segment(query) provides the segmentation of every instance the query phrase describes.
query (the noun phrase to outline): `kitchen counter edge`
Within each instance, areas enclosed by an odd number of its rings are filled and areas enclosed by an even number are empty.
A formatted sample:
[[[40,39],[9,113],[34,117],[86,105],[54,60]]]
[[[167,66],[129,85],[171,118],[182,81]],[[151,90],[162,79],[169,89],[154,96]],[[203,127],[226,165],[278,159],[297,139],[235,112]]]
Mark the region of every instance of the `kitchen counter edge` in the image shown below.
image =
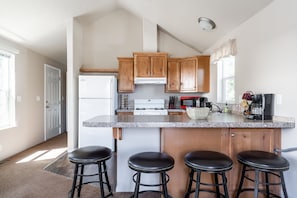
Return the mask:
[[[83,125],[87,127],[102,127],[125,128],[284,128],[295,128],[295,119],[288,117],[276,117],[272,120],[250,120],[245,118],[241,115],[238,115],[226,113],[220,114],[218,113],[209,115],[207,119],[201,120],[193,120],[189,119],[187,115],[169,115],[147,116],[126,115],[102,116],[97,116],[91,119],[84,121]]]

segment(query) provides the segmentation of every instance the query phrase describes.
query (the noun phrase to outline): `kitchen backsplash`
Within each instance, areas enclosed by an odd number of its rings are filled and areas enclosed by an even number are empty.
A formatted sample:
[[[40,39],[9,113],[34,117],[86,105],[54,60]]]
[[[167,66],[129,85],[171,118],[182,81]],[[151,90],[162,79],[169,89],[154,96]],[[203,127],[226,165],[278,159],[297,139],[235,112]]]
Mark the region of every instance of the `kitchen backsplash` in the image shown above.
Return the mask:
[[[169,98],[171,96],[177,96],[179,97],[184,95],[191,96],[203,96],[203,94],[197,93],[196,94],[192,93],[183,93],[185,94],[177,93],[165,93],[165,89],[164,85],[137,85],[135,88],[134,93],[122,94],[118,94],[121,95],[128,95],[128,107],[129,109],[133,109],[134,107],[134,99],[165,99],[165,108],[168,108]],[[119,99],[119,108],[121,103],[121,101]]]

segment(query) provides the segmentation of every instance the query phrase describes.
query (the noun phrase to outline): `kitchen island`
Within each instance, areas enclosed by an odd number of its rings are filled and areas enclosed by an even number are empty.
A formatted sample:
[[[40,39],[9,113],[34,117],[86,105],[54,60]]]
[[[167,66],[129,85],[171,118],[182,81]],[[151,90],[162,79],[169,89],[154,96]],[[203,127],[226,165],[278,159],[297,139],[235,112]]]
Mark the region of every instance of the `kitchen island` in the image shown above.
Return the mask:
[[[228,189],[231,197],[232,197],[238,185],[238,181],[240,173],[240,167],[236,159],[237,153],[244,150],[256,149],[273,152],[275,148],[281,148],[281,130],[287,128],[295,128],[295,121],[289,118],[277,117],[273,120],[268,121],[248,120],[240,115],[229,114],[225,113],[211,113],[206,120],[191,120],[185,115],[153,116],[134,116],[130,115],[116,116],[98,116],[83,123],[87,127],[114,127],[114,135],[119,141],[125,141],[125,133],[129,133],[130,128],[134,134],[139,133],[140,139],[142,131],[151,128],[160,128],[160,151],[170,154],[175,160],[175,167],[169,172],[170,180],[168,187],[170,194],[175,198],[182,198],[185,192],[188,180],[188,169],[184,164],[184,156],[187,152],[195,150],[211,150],[221,152],[229,156],[233,160],[234,164],[232,170],[227,173],[228,181]],[[212,179],[207,175],[203,176],[204,181]],[[130,182],[131,178],[126,178],[126,182]],[[149,145],[149,141],[143,140]],[[278,191],[278,187],[273,190]]]

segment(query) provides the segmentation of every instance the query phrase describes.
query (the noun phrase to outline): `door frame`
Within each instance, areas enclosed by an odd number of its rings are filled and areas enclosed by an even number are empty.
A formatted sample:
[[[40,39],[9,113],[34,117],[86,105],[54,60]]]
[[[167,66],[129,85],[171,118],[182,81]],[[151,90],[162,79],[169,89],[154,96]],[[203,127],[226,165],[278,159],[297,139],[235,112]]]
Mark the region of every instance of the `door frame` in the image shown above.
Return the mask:
[[[47,135],[47,125],[46,104],[47,106],[46,102],[47,98],[46,99],[47,93],[47,68],[50,68],[58,71],[59,75],[59,108],[59,134],[61,134],[61,126],[62,128],[61,119],[61,109],[62,111],[61,104],[61,69],[58,68],[50,65],[48,64],[44,64],[44,141],[48,140]]]

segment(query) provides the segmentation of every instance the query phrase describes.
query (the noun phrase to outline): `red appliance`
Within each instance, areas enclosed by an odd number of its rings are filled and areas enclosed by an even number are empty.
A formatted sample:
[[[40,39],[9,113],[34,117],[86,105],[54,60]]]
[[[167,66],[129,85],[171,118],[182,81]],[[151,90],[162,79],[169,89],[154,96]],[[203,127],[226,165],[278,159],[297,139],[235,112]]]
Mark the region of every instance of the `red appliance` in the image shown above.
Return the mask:
[[[180,99],[180,108],[185,109],[187,108],[185,107],[198,107],[200,106],[199,99],[201,97],[197,96],[181,96]]]

